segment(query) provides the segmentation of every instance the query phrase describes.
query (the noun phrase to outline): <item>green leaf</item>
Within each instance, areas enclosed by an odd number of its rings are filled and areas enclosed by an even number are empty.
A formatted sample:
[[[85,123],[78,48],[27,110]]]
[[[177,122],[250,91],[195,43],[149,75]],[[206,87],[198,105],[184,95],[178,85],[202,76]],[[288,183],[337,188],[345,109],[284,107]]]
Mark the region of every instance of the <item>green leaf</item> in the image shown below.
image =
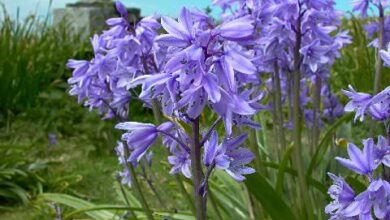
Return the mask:
[[[307,179],[309,186],[312,186],[321,192],[322,194],[327,195],[327,189],[325,186],[325,185],[311,177],[307,177]],[[275,169],[278,169],[280,165],[276,163],[268,162],[263,162],[265,161],[261,162],[263,166]],[[296,170],[289,167],[286,167],[285,172],[288,173],[294,177],[297,177],[297,172]]]
[[[81,208],[71,212],[64,217],[64,220],[69,219],[75,215],[92,211],[107,210],[126,210],[139,211],[143,212],[142,208],[135,208],[122,205],[92,205],[92,206]]]
[[[308,168],[306,174],[307,177],[311,176],[312,173],[317,164],[319,164],[321,160],[319,159],[327,150],[329,146],[328,144],[327,144],[332,137],[333,134],[335,133],[339,126],[341,126],[344,122],[349,120],[353,118],[353,114],[346,114],[332,125],[327,131],[317,147],[315,152],[311,160]]]
[[[226,219],[249,219],[249,214],[247,208],[244,203],[245,199],[245,192],[241,186],[229,176],[225,172],[221,172],[218,171],[214,173],[216,178],[210,179],[209,187],[213,194],[216,203],[225,216]]]
[[[282,198],[278,195],[274,189],[270,184],[264,177],[259,174],[255,173],[247,176],[245,183],[249,191],[262,205],[264,209],[270,216],[274,220],[285,220],[287,219],[292,220],[296,219],[292,211]]]
[[[290,145],[287,149],[279,166],[277,178],[276,185],[276,191],[279,195],[282,193],[284,180],[284,175],[286,171],[287,165],[293,149],[293,145]]]
[[[195,220],[196,218],[190,213],[177,213],[171,212],[157,211],[152,213],[154,214],[152,215],[159,217],[164,217],[161,219],[167,219],[167,217],[169,217],[176,220]]]
[[[41,198],[47,201],[49,201],[65,205],[71,207],[75,209],[87,209],[92,207],[96,207],[95,205],[87,201],[68,195],[64,194],[52,193],[45,193],[38,196]],[[85,214],[97,220],[118,219],[114,213],[108,211],[102,210],[98,210],[100,211],[89,211],[85,212]]]
[[[358,194],[366,190],[367,186],[356,178],[354,178],[351,176],[347,176],[345,179],[345,180],[356,192]]]

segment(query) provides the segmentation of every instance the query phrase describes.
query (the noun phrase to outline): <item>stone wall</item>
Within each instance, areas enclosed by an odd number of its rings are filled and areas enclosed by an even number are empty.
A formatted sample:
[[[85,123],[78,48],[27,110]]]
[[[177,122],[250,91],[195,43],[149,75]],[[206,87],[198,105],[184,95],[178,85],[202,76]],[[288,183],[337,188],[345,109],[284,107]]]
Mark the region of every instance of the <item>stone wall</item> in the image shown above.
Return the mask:
[[[87,37],[91,36],[91,34],[99,32],[106,28],[105,20],[109,18],[118,16],[115,10],[114,3],[105,1],[106,2],[100,2],[82,1],[77,3],[69,4],[65,7],[67,8],[55,9],[53,11],[53,25],[60,25],[61,23],[65,23],[69,29],[69,33],[79,33],[82,37]],[[140,17],[140,9],[132,8],[128,9],[129,13],[129,21],[137,21]]]

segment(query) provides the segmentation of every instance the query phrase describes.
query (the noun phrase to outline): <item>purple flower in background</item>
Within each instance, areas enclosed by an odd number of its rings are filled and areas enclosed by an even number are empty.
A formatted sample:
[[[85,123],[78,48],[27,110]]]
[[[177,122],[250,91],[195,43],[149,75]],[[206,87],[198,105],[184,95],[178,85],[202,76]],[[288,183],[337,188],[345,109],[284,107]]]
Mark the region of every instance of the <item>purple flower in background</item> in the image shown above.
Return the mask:
[[[361,175],[367,175],[370,177],[373,171],[379,165],[375,161],[374,147],[374,143],[373,139],[370,138],[363,141],[363,145],[364,145],[363,151],[360,150],[357,146],[352,143],[348,143],[348,151],[349,159],[341,158],[336,156],[336,160],[341,164],[347,168]]]
[[[324,55],[329,51],[329,47],[321,45],[319,40],[316,40],[300,49],[300,52],[303,56],[303,64],[305,64],[309,66],[311,71],[315,73],[318,69],[319,64],[324,64],[328,62],[329,62],[329,58]]]
[[[53,146],[57,144],[57,135],[54,133],[49,133],[48,136],[49,146]]]
[[[386,166],[390,167],[390,147],[388,141],[385,137],[381,136],[379,136],[378,139],[377,144],[376,144],[374,149],[375,157],[375,163],[381,163],[385,165]]]
[[[381,50],[380,53],[381,57],[384,62],[386,66],[390,66],[390,47],[388,47],[387,50]]]
[[[375,21],[373,22],[371,22],[364,26],[366,32],[368,37],[371,38],[375,36],[379,32],[380,28],[380,23]],[[390,36],[389,38],[390,30],[390,17],[388,16],[384,18],[384,34],[383,38],[384,44],[382,45],[387,45],[390,41]],[[379,41],[378,37],[376,38],[375,38],[367,45],[369,46],[373,46],[374,48],[378,48],[379,46]]]
[[[323,111],[323,116],[332,123],[336,118],[341,117],[344,113],[344,108],[341,104],[339,100],[335,95],[331,93],[329,88],[327,87],[329,86],[323,86],[321,92],[322,100],[324,108]]]
[[[177,149],[176,147],[170,152],[174,154],[173,156],[168,156],[168,162],[173,166],[170,172],[172,174],[176,174],[181,172],[185,177],[190,178],[191,178],[191,161],[189,153],[183,150],[179,149]]]
[[[304,109],[304,113],[305,123],[308,128],[313,128],[314,126],[315,119],[314,116],[315,111],[314,111],[310,109]],[[317,115],[317,123],[320,128],[323,126],[323,123],[320,117],[318,116],[320,115]],[[321,114],[318,112],[317,112],[317,114]]]
[[[118,173],[121,179],[121,183],[125,185],[131,186],[132,182],[132,178],[131,177],[129,168],[127,162],[128,159],[126,158],[125,149],[123,148],[127,147],[120,141],[118,141],[115,150],[118,157],[119,163],[119,164],[123,166],[124,170]]]
[[[354,0],[352,3],[353,7],[353,11],[358,11],[361,15],[363,18],[367,16],[367,12],[369,7],[370,1],[371,0]]]

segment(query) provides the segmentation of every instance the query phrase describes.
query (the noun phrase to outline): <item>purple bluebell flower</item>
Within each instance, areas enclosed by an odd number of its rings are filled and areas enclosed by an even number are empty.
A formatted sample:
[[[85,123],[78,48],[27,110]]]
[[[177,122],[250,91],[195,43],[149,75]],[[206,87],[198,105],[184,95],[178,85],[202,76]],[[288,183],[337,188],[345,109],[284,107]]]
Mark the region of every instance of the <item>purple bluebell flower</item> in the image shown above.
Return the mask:
[[[373,171],[378,165],[375,161],[374,147],[374,143],[373,139],[365,139],[367,140],[363,140],[363,143],[364,147],[362,152],[357,146],[352,143],[348,143],[348,151],[349,159],[342,158],[338,157],[336,157],[336,159],[339,163],[358,174],[371,176],[371,175]]]
[[[164,123],[157,127],[155,125],[136,122],[124,122],[116,125],[114,128],[127,131],[122,136],[122,140],[126,142],[131,150],[130,156],[128,160],[134,164],[138,163],[145,154],[152,144],[154,143],[158,136],[159,131],[168,132],[173,126],[171,122]]]
[[[57,135],[54,133],[49,133],[48,136],[49,146],[53,146],[57,144]]]
[[[224,139],[222,143],[218,145],[218,135],[214,131],[210,138],[205,144],[205,148],[203,157],[203,161],[206,166],[211,169],[215,168],[225,170],[231,177],[237,181],[241,181],[245,180],[244,175],[251,174],[255,172],[253,168],[245,166],[248,164],[254,159],[254,155],[250,151],[245,148],[241,147],[247,136],[248,135],[242,135],[235,138],[228,139]]]
[[[381,50],[380,53],[381,57],[384,62],[386,66],[390,66],[390,47],[388,47],[387,50]]]
[[[170,173],[173,174],[181,173],[187,178],[191,178],[191,161],[189,153],[183,150],[179,149],[176,148],[176,147],[171,150],[171,153],[175,154],[174,155],[170,156],[168,156],[168,162],[173,166],[171,169]]]
[[[132,180],[129,168],[127,162],[128,159],[125,153],[125,149],[124,148],[126,147],[123,142],[119,141],[118,141],[115,149],[119,162],[120,165],[123,166],[123,171],[119,172],[119,176],[121,177],[121,182],[124,186],[125,185],[131,186],[132,182]]]
[[[388,141],[387,138],[386,138],[382,136],[378,136],[377,144],[376,144],[374,149],[375,157],[375,163],[379,164],[380,163],[384,164],[386,166],[390,167],[390,146]]]
[[[361,14],[361,18],[362,16],[363,18],[367,16],[367,12],[369,7],[370,1],[368,0],[355,0],[351,3],[353,4],[353,11],[357,11]]]
[[[350,85],[348,90],[343,90],[343,92],[350,100],[345,107],[345,112],[350,112],[354,111],[356,112],[355,117],[355,122],[358,117],[362,122],[364,119],[365,114],[368,109],[371,102],[372,96],[368,94],[359,92],[356,92],[352,86]]]
[[[222,145],[218,145],[218,136],[216,132],[214,131],[208,141],[206,141],[205,146],[204,152],[203,161],[206,167],[214,166],[218,169],[226,169],[229,167],[230,163],[229,157],[226,154],[226,145],[220,144]]]
[[[126,8],[120,1],[116,1],[115,4],[116,9],[120,15],[121,17],[126,18],[128,17],[128,13]]]
[[[244,174],[245,175],[254,173],[256,171],[252,168],[247,166],[255,157],[253,153],[249,150],[243,147],[242,146],[248,135],[244,134],[239,136],[235,138],[225,139],[222,144],[226,145],[226,155],[230,160],[229,168],[225,170],[231,177],[237,181],[241,181],[245,180]]]
[[[316,72],[317,71],[320,64],[324,64],[328,62],[329,58],[324,55],[329,51],[329,47],[325,46],[322,46],[319,40],[316,40],[311,43],[301,48],[300,52],[303,56],[303,64],[305,64],[309,66],[312,72]]]
[[[387,121],[390,117],[389,107],[390,87],[388,87],[379,93],[373,96],[369,94],[357,92],[350,86],[350,90],[343,90],[344,94],[348,96],[351,99],[346,106],[345,109],[346,112],[356,111],[355,120],[360,117],[360,121],[363,121],[365,114],[370,115],[374,120],[379,121]]]
[[[369,38],[373,38],[377,34],[380,29],[380,23],[376,21],[372,22],[371,22],[364,26],[364,28]],[[390,30],[390,17],[388,16],[386,16],[384,22],[384,28],[383,45],[387,45],[390,41],[390,36],[389,38]],[[375,48],[379,48],[379,40],[378,38],[374,38],[368,45],[369,46],[371,46]]]
[[[304,114],[305,123],[306,125],[309,129],[313,128],[315,122],[314,115],[314,110],[310,109],[304,109],[303,116]],[[323,121],[322,121],[320,116],[320,112],[317,112],[317,123],[320,128],[323,127]]]
[[[388,215],[389,205],[388,199],[390,195],[390,185],[387,181],[380,179],[376,180],[373,180],[368,187],[366,191],[363,192],[356,196],[354,204],[350,207],[343,211],[346,217],[350,217],[359,216],[359,219],[372,219],[372,214],[379,219],[384,219]]]
[[[323,86],[321,92],[322,100],[324,108],[323,111],[323,116],[332,123],[336,118],[341,117],[344,113],[344,108],[341,104],[339,100],[335,95],[331,93],[329,88],[327,87],[329,86]]]
[[[343,219],[343,211],[353,202],[355,198],[355,194],[352,188],[345,181],[342,177],[339,177],[331,173],[328,173],[328,175],[333,181],[333,185],[329,186],[328,193],[332,200],[332,202],[325,207],[325,213],[326,213],[331,216],[330,218],[331,220],[336,219]]]

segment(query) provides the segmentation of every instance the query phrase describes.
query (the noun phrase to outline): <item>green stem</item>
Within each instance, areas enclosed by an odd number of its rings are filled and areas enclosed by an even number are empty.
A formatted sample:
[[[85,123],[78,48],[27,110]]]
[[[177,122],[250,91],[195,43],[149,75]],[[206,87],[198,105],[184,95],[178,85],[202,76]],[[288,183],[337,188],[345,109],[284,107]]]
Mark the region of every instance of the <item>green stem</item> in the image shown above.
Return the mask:
[[[305,176],[303,158],[302,154],[301,125],[300,93],[300,85],[301,73],[300,75],[301,59],[300,51],[302,40],[302,34],[301,30],[302,20],[303,14],[300,8],[299,16],[297,20],[296,30],[296,42],[294,50],[294,62],[293,85],[293,135],[294,145],[293,158],[293,162],[297,170],[298,176],[298,194],[302,199],[303,204],[298,204],[302,207],[299,208],[303,215],[301,218],[310,219],[311,207],[306,179]]]
[[[137,176],[135,170],[133,166],[130,162],[127,162],[127,165],[129,169],[132,179],[132,184],[137,192],[138,195],[140,200],[141,205],[146,215],[148,220],[154,220],[152,212],[149,207],[148,203],[147,203],[142,191],[140,184],[139,184]],[[126,147],[125,148],[126,150]]]
[[[131,206],[129,200],[122,184],[121,185],[121,181],[118,179],[119,184],[121,192],[125,200],[126,204],[130,209]],[[134,211],[133,210],[129,210],[129,211],[134,219],[136,220],[138,219]]]
[[[153,193],[157,199],[158,202],[161,207],[165,209],[167,208],[162,199],[160,195],[154,185],[152,180],[148,177],[146,170],[141,168],[144,179]],[[141,163],[143,162],[144,163],[144,167],[147,167],[148,165],[146,160],[142,159],[141,162]]]
[[[185,188],[185,187],[182,180],[179,175],[176,174],[175,177],[176,184],[177,184],[183,196],[187,201],[190,206],[192,212],[195,214],[195,206],[193,200],[190,195]],[[161,124],[163,122],[163,118],[160,110],[158,106],[158,103],[154,100],[152,100],[152,109],[155,120],[158,124]]]
[[[275,108],[276,119],[277,121],[279,134],[277,135],[279,139],[279,141],[282,151],[286,151],[286,141],[284,129],[283,120],[283,116],[281,92],[281,85],[279,73],[279,67],[277,61],[275,61],[274,64],[274,82]]]
[[[203,197],[200,191],[200,187],[201,187],[204,176],[201,163],[201,154],[199,132],[200,132],[199,123],[199,117],[193,121],[192,129],[193,135],[192,133],[192,138],[191,161],[192,173],[194,188],[194,193],[196,212],[196,220],[205,220],[206,218],[207,199],[207,195]]]
[[[193,199],[187,191],[181,178],[178,174],[175,175],[175,178],[176,182],[182,194],[187,201],[190,206],[190,208],[193,214],[195,215],[196,213],[195,205],[193,201]]]
[[[383,7],[379,2],[379,8],[378,6],[379,14],[379,22],[378,41],[378,49],[376,55],[375,73],[374,90],[374,94],[378,93],[380,89],[381,85],[381,79],[382,65],[382,61],[380,53],[380,50],[384,49],[385,45],[384,44],[385,21],[384,11]]]
[[[317,76],[315,81],[313,99],[313,117],[314,123],[313,121],[312,138],[312,146],[310,149],[311,155],[317,147],[320,133],[319,122],[320,113],[321,97],[321,93],[322,79],[318,76]]]

